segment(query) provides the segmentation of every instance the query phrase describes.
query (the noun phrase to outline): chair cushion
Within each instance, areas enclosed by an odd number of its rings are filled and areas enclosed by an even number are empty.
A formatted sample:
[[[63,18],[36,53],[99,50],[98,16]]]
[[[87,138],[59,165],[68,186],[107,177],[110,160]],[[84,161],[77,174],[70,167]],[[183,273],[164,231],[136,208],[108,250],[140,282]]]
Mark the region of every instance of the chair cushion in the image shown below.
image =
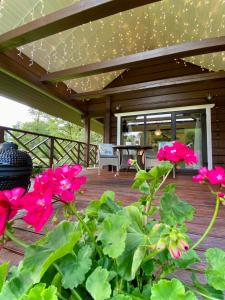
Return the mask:
[[[114,155],[112,144],[99,144],[99,153],[100,157],[113,157]]]

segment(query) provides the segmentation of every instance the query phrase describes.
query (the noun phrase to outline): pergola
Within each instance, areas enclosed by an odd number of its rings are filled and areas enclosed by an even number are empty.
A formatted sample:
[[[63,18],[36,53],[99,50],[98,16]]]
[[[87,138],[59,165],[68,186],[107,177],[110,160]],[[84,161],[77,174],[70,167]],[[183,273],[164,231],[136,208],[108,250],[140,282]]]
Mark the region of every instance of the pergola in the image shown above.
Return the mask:
[[[24,6],[16,1],[1,1],[0,34],[0,93],[46,112],[81,125],[85,124],[85,142],[89,145],[90,129],[103,134],[105,142],[115,142],[114,113],[137,110],[139,104],[140,110],[173,106],[172,101],[181,101],[179,105],[200,104],[205,103],[205,96],[210,92],[219,99],[225,94],[224,86],[225,50],[224,2],[187,0],[178,4],[171,0],[130,0],[126,1],[108,0],[68,0],[49,2],[45,0],[33,1],[24,0]],[[223,119],[224,113],[219,120]]]

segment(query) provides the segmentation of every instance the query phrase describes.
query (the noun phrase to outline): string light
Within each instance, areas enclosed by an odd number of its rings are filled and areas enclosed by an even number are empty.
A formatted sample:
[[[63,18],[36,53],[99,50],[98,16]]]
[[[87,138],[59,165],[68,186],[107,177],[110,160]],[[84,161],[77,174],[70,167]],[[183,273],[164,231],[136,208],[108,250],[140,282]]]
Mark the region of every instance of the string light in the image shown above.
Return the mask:
[[[45,68],[48,72],[52,72],[77,66],[108,60],[112,58],[176,44],[213,37],[225,35],[225,0],[163,0],[158,2],[127,11],[71,29],[66,31],[32,43],[19,48],[18,54],[22,59],[22,53],[26,54],[30,59],[30,67],[35,61]],[[51,5],[49,0],[38,0],[27,8],[27,11],[22,9],[16,13],[20,16],[20,19],[11,20],[9,25],[10,16],[7,7],[9,2],[2,0],[0,2],[0,15],[1,21],[0,34],[20,25],[24,24],[79,1],[75,0],[53,1]],[[102,89],[106,86],[114,79],[124,72],[124,70],[120,70],[103,74],[77,79],[65,81],[69,91],[73,89],[79,92]],[[216,71],[221,69],[225,70],[225,52],[217,53],[185,58],[183,65],[187,67],[187,61],[200,66],[203,70],[208,69]],[[19,7],[24,0],[15,0],[17,6]],[[182,60],[177,60],[176,63],[180,64]]]

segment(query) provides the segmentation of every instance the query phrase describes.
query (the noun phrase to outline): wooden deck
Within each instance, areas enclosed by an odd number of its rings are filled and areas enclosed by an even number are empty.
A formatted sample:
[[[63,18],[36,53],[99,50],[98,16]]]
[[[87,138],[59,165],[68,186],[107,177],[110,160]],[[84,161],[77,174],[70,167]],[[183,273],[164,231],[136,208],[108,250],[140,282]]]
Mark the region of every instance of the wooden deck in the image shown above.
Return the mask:
[[[91,199],[98,199],[101,194],[106,190],[111,190],[115,192],[117,200],[122,200],[125,205],[137,200],[139,192],[130,188],[135,174],[131,172],[121,172],[119,176],[115,177],[111,172],[103,171],[99,177],[97,174],[97,170],[92,170],[82,172],[87,176],[87,185],[86,183],[87,192],[83,195],[78,195],[76,200],[78,208],[83,209]],[[191,237],[195,242],[199,237],[199,236],[205,229],[211,218],[214,208],[214,201],[206,186],[200,185],[192,182],[191,176],[185,175],[177,175],[176,179],[169,178],[168,181],[177,183],[177,194],[190,203],[196,208],[196,213],[193,222],[187,224]],[[225,249],[225,207],[222,206],[219,213],[219,216],[214,227],[208,236],[198,248],[198,252],[201,256],[207,247],[220,247]],[[12,242],[8,242],[1,251],[0,259],[0,263],[7,260],[16,265],[22,259],[23,255],[22,249],[15,246]],[[26,241],[32,242],[39,238],[43,234],[37,234],[33,232],[31,228],[27,228],[21,220],[17,220],[15,226],[16,234]],[[183,274],[180,275],[184,277],[188,278]]]

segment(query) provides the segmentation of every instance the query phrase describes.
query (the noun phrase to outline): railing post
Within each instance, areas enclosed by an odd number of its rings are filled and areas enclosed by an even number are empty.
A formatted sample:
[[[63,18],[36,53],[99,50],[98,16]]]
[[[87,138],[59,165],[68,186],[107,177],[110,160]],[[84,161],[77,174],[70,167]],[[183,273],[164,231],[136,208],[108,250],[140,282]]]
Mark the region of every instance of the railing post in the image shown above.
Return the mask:
[[[86,167],[90,166],[89,165],[89,152],[90,136],[90,118],[87,114],[84,119],[84,123],[85,127],[84,126],[85,132],[84,140],[85,144],[85,155],[84,159]]]
[[[4,141],[4,135],[5,131],[1,126],[0,129],[0,143],[3,143]]]
[[[81,157],[81,147],[80,143],[78,143],[77,156],[77,164],[80,164],[81,159],[80,155]]]
[[[50,152],[49,163],[50,169],[53,165],[54,161],[54,137],[51,137],[50,140]]]

